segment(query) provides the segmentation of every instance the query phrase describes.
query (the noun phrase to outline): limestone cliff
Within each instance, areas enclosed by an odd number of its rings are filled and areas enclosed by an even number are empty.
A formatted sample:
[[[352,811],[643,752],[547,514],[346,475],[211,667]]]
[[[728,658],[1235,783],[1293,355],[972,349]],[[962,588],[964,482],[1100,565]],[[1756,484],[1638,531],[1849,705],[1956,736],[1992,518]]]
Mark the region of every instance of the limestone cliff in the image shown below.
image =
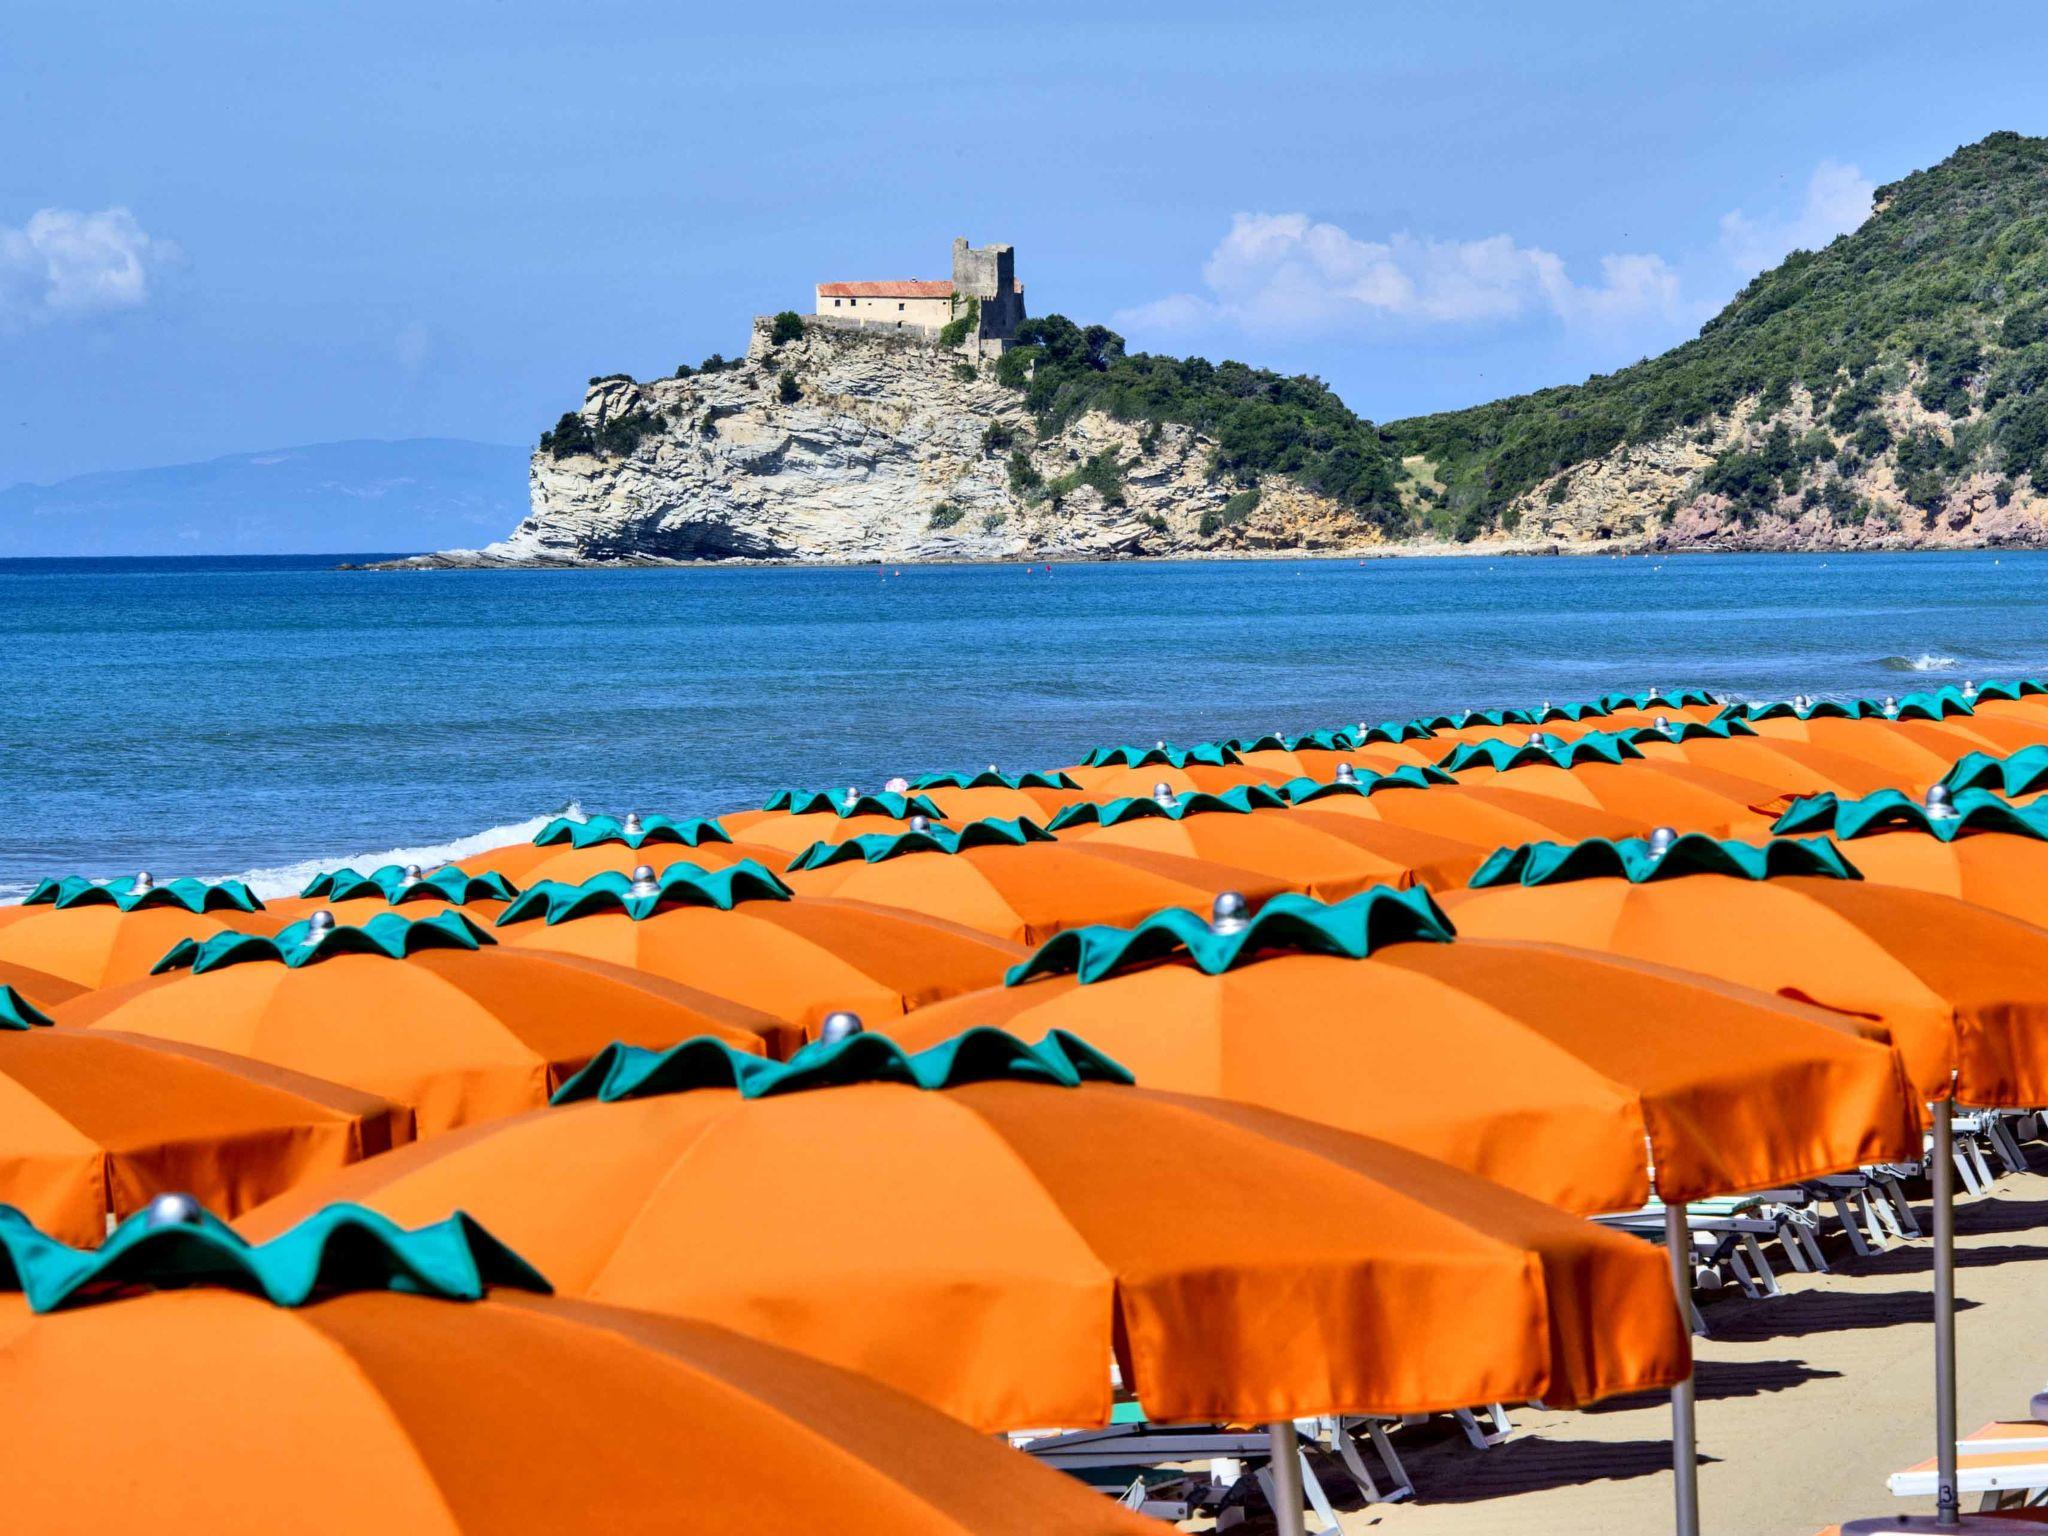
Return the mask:
[[[1254,492],[1209,472],[1212,443],[1184,426],[1129,424],[1092,411],[1040,441],[1019,392],[996,381],[995,366],[921,337],[810,326],[801,338],[776,345],[766,320],[756,322],[745,360],[721,370],[646,382],[618,376],[593,382],[561,453],[556,434],[531,459],[532,512],[506,539],[474,551],[450,551],[405,565],[575,565],[739,559],[839,562],[1075,558],[1363,548],[1381,536],[1334,502],[1271,475]]]

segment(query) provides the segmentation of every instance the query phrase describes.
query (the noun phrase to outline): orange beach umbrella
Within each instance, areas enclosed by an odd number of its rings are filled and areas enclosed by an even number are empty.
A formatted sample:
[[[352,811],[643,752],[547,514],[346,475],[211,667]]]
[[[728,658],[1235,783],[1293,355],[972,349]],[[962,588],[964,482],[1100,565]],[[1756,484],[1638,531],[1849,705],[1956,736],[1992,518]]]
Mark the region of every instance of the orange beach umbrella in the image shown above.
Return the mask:
[[[230,1216],[312,1178],[412,1139],[411,1112],[372,1095],[233,1055],[108,1031],[37,1028],[0,1031],[0,1203],[17,1207],[48,1232],[74,1244],[97,1244],[105,1234],[108,1215],[125,1216],[162,1192],[188,1191]]]
[[[1643,1147],[1654,1148],[1657,1192],[1672,1202],[1761,1188],[1893,1158],[1918,1157],[1920,1122],[1892,1051],[1861,1039],[1826,1012],[1654,966],[1552,946],[1459,938],[1451,942],[1391,942],[1369,956],[1247,948],[1248,961],[1212,975],[1180,955],[1081,985],[1070,973],[964,996],[914,1014],[895,1030],[913,1048],[981,1023],[1028,1035],[1055,1028],[1084,1035],[1151,1085],[1270,1106],[1351,1131],[1367,1131],[1582,1215],[1637,1207],[1651,1194]]]
[[[747,1051],[764,1048],[755,1026],[773,1022],[739,1005],[617,966],[495,946],[431,948],[408,952],[344,952],[333,937],[322,942],[336,951],[295,960],[299,938],[289,929],[274,938],[245,944],[236,956],[85,996],[51,1011],[61,1026],[109,1030],[223,1051],[384,1096],[414,1109],[420,1136],[534,1106],[613,1038],[652,1046],[711,1032]]]
[[[1949,896],[1862,881],[1803,876],[1753,881],[1711,873],[1637,884],[1608,877],[1536,887],[1510,886],[1446,893],[1443,904],[1464,936],[1537,940],[1638,957],[1820,1005],[1892,1037],[1917,1088],[1929,1098],[1947,1097],[1952,1072],[1959,1101],[1990,1107],[2030,1107],[2048,1102],[2048,932]]]
[[[42,905],[0,908],[0,961],[52,974],[80,989],[111,987],[145,977],[158,959],[178,941],[269,924],[261,912],[194,912],[176,907],[149,907],[126,912],[111,904],[60,908]]]
[[[957,923],[857,901],[820,897],[786,901],[751,901],[727,911],[707,906],[672,907],[638,920],[621,911],[597,912],[557,922],[520,921],[493,930],[509,950],[533,955],[580,956],[679,981],[778,1020],[785,1028],[765,1027],[773,1050],[786,1054],[835,1008],[848,1007],[877,1020],[993,981],[1023,954],[1020,947]]]
[[[361,1281],[346,1274],[297,1306],[176,1275],[167,1285],[35,1315],[19,1295],[0,1295],[0,1394],[38,1408],[23,1417],[0,1464],[0,1498],[16,1536],[125,1530],[184,1536],[265,1526],[316,1536],[387,1530],[461,1536],[635,1536],[639,1533],[825,1530],[856,1536],[1036,1535],[1141,1536],[1153,1526],[1091,1490],[870,1381],[709,1325],[496,1288],[477,1299],[346,1288]]]
[[[1559,1405],[1683,1378],[1687,1353],[1661,1256],[1487,1183],[1391,1146],[1248,1106],[1124,1086],[1087,1071],[1067,1086],[1021,1068],[1024,1047],[986,1032],[939,1052],[949,1069],[884,1072],[872,1062],[902,1054],[877,1036],[810,1048],[772,1089],[728,1087],[696,1056],[622,1065],[648,1074],[622,1098],[571,1103],[446,1140],[427,1156],[393,1155],[325,1190],[403,1220],[460,1204],[541,1266],[565,1293],[717,1322],[898,1386],[982,1430],[1109,1421],[1112,1353],[1153,1419],[1267,1422],[1327,1411],[1397,1413],[1535,1396]],[[253,1235],[278,1230],[299,1208],[287,1201],[245,1219]],[[1190,1191],[1199,1192],[1201,1220],[1188,1220]],[[1018,1067],[990,1071],[991,1053]]]

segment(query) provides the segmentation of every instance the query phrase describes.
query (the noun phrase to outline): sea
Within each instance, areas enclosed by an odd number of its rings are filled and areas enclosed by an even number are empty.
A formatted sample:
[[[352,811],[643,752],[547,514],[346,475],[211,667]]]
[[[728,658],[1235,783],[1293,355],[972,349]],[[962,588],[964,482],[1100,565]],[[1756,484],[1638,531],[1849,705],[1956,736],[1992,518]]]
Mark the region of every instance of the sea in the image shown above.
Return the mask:
[[[0,561],[0,901],[17,899],[44,875],[242,876],[262,895],[293,893],[315,872],[343,864],[448,860],[524,838],[562,809],[706,814],[757,805],[777,787],[862,786],[928,770],[1063,765],[1100,743],[1196,740],[1690,684],[1741,697],[1904,691],[1963,678],[2048,673],[2048,554],[2009,551],[1854,555],[1347,559],[1107,564],[376,573],[336,569],[379,556]]]

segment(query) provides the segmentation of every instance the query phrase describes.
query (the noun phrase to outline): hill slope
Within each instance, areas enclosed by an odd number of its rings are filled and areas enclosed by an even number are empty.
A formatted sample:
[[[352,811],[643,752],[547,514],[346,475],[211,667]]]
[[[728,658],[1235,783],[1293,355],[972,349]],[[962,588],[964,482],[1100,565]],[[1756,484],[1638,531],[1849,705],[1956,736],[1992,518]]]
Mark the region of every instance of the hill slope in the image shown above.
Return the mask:
[[[446,438],[399,441],[355,440],[233,455],[197,463],[86,475],[48,485],[18,484],[0,492],[0,556],[50,556],[313,553],[426,549],[466,542],[514,523],[525,513],[528,496],[525,449]]]
[[[1418,474],[1434,477],[1465,538],[1510,530],[1574,538],[1643,536],[1663,545],[1842,546],[1891,543],[2042,541],[2048,495],[2048,140],[2000,132],[1878,192],[1874,216],[1818,253],[1798,252],[1751,282],[1692,342],[1613,374],[1470,409],[1389,424],[1384,431]]]

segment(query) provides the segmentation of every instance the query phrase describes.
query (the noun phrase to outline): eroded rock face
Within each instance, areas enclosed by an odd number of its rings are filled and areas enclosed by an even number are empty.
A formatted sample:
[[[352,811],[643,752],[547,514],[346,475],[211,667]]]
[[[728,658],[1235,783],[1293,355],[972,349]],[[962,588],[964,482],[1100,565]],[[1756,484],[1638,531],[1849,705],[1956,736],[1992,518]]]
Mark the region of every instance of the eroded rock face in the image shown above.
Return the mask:
[[[1182,426],[1143,428],[1092,412],[1040,443],[1019,392],[996,383],[993,368],[918,338],[815,330],[798,341],[772,347],[766,322],[757,322],[746,360],[727,371],[681,379],[600,381],[590,388],[580,413],[595,435],[618,420],[658,416],[660,424],[628,452],[535,453],[531,468],[532,512],[509,537],[477,551],[453,551],[404,564],[481,565],[628,563],[736,559],[865,562],[1066,558],[1366,549],[1384,542],[1378,530],[1337,503],[1270,476],[1254,509],[1226,513],[1239,486],[1209,477],[1210,441]],[[1106,449],[1124,466],[1122,506],[1084,485],[1056,497],[1012,487],[1011,455],[1018,450],[1048,486]],[[779,397],[785,372],[800,393],[791,403]]]

